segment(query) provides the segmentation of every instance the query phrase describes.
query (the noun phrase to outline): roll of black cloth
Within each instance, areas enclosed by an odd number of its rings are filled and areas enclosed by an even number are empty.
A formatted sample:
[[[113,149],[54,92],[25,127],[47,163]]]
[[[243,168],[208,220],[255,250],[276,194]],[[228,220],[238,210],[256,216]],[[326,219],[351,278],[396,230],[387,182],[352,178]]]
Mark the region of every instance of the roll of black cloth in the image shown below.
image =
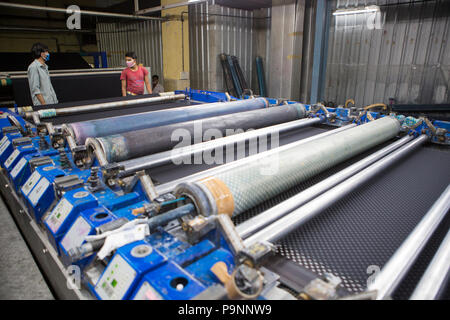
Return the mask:
[[[210,134],[220,134],[219,137],[230,134],[229,130],[233,130],[234,133],[239,133],[239,129],[244,130],[255,129],[290,121],[296,120],[305,117],[306,111],[303,105],[299,104],[292,104],[275,107],[243,112],[197,120],[150,128],[97,138],[101,145],[109,162],[121,161],[155,153],[170,149],[180,143],[179,139],[182,138],[184,143],[196,143],[200,141],[210,140],[212,137],[205,137],[205,133],[209,130],[215,129],[215,131],[209,131]],[[196,136],[201,133],[201,137]]]

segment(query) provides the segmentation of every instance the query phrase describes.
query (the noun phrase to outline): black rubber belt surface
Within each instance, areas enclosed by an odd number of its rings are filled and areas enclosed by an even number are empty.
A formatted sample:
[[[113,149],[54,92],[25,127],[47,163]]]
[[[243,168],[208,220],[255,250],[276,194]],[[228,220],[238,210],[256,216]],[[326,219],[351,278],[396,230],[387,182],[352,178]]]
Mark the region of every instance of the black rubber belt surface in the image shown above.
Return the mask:
[[[283,239],[278,245],[278,253],[321,275],[327,271],[342,278],[343,284],[349,291],[358,292],[365,290],[368,278],[373,273],[368,273],[369,266],[382,267],[389,259],[445,189],[450,182],[450,153],[423,147],[390,167],[366,184]],[[365,156],[367,153],[336,167],[254,208],[234,219],[235,223],[239,223],[290,197]],[[417,278],[422,274],[428,260],[424,258],[420,268],[416,265],[411,274]],[[396,298],[404,298],[414,284],[411,275],[410,284],[401,284],[405,287]],[[428,255],[432,257],[433,253],[428,247]]]

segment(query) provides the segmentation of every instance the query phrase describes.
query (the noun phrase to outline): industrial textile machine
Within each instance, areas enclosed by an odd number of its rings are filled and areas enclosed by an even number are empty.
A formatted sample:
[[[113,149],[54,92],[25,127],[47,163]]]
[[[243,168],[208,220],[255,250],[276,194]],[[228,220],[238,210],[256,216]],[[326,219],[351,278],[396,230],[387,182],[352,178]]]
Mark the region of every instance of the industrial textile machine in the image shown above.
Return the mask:
[[[187,89],[160,95],[104,99],[48,106],[1,109],[0,122],[1,191],[15,219],[58,298],[97,299],[402,299],[442,299],[448,297],[450,177],[450,123],[426,118],[407,117],[388,111],[385,105],[374,105],[363,108],[327,108],[321,104],[305,105],[297,102],[249,96],[239,100],[224,93]]]

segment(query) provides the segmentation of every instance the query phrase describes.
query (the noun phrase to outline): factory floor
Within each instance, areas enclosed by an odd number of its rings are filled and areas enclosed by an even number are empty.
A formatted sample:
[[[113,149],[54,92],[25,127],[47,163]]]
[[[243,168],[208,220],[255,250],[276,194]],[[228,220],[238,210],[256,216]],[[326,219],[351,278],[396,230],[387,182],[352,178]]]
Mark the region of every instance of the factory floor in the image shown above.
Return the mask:
[[[32,255],[2,198],[0,196],[0,296],[0,300],[48,300],[54,298],[43,277]]]

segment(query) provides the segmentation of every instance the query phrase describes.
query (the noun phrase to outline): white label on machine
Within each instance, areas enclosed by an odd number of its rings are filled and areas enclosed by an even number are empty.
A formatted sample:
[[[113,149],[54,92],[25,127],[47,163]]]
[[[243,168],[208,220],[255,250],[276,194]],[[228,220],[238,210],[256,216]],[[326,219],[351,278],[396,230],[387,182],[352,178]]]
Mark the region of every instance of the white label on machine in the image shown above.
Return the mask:
[[[50,215],[47,219],[47,224],[50,229],[55,233],[59,228],[73,208],[73,205],[65,198],[63,198],[57,205],[53,210]]]
[[[43,194],[50,184],[48,180],[45,178],[43,178],[36,186],[30,194],[29,197],[29,199],[33,206],[35,206]]]
[[[41,176],[38,171],[34,171],[33,173],[28,179],[24,185],[21,189],[24,194],[24,195],[28,196],[28,195],[32,189],[36,184],[39,180]]]
[[[133,299],[134,300],[161,300],[164,298],[146,281],[145,280]]]
[[[122,299],[133,282],[136,276],[136,272],[120,255],[116,255],[111,261],[97,284],[95,289],[100,298],[104,300],[118,300]]]
[[[26,158],[23,157],[16,165],[11,172],[11,175],[13,179],[15,179],[20,171],[21,171],[26,164],[27,163]]]
[[[6,140],[6,142],[1,144],[0,149],[0,155],[2,155],[10,144],[10,140],[8,140],[10,139]]]
[[[5,144],[8,139],[9,138],[5,135],[0,142],[0,147],[4,146],[2,145]]]
[[[78,217],[74,224],[71,227],[67,233],[62,240],[61,244],[67,252],[71,249],[81,246],[86,237],[91,231],[91,227],[86,220],[82,217]]]
[[[5,168],[9,169],[9,168],[14,161],[16,160],[20,153],[18,149],[16,149],[7,159],[5,162]]]

